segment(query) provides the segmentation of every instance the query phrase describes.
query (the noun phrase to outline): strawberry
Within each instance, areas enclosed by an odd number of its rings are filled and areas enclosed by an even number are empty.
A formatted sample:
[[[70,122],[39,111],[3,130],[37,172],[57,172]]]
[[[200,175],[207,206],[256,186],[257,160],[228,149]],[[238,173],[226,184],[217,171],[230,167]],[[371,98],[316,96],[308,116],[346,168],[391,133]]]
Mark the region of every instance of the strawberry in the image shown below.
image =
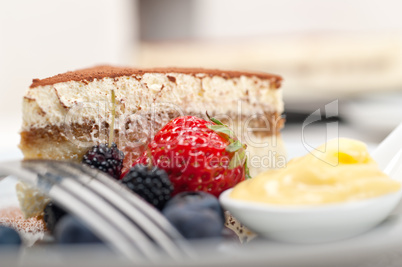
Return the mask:
[[[165,170],[168,174],[171,181],[174,187],[173,195],[185,191],[204,191],[219,197],[221,192],[232,187],[241,181],[248,177],[247,161],[245,152],[246,146],[236,139],[232,131],[225,125],[213,118],[208,121],[192,116],[183,116],[175,119],[166,124],[155,136],[153,140],[149,143],[146,151],[134,162],[133,166],[137,164],[151,164]]]

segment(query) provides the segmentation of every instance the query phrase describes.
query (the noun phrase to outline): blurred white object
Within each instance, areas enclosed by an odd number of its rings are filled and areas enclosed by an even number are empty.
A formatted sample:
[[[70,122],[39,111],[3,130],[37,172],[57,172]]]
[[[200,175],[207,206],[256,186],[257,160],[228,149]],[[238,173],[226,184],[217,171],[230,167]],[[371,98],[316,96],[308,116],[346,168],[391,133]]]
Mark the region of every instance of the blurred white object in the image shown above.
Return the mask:
[[[362,130],[367,135],[375,135],[384,137],[392,131],[402,120],[402,92],[388,92],[380,91],[376,93],[365,94],[351,101],[346,101],[340,110],[341,116],[345,118],[347,122],[354,126],[355,129]]]
[[[402,2],[398,0],[357,0],[353,1],[345,0],[332,1],[310,0],[286,0],[282,1],[268,0],[195,0],[195,31],[198,37],[210,38],[255,36],[259,35],[293,33],[313,31],[324,32],[336,32],[379,31],[393,29],[402,29],[402,20],[399,19]]]
[[[265,36],[250,38],[196,41],[144,42],[141,47],[142,51],[139,57],[140,65],[148,67],[156,65],[161,66],[168,66],[173,63],[180,66],[196,66],[231,69],[257,70],[279,74],[284,77],[283,88],[285,102],[308,103],[319,101],[323,102],[336,98],[343,98],[371,91],[397,90],[402,87],[402,80],[400,76],[402,69],[402,34],[394,33],[329,33],[292,34],[275,36]]]
[[[276,73],[284,77],[283,89],[286,102],[309,102],[318,99],[325,100],[378,90],[396,90],[402,88],[402,80],[400,76],[402,69],[402,22],[399,18],[399,12],[402,8],[402,2],[397,0],[384,0],[331,1],[309,0],[302,1],[290,0],[283,1],[265,0],[170,0],[169,4],[161,5],[158,0],[140,0],[141,24],[146,24],[141,33],[144,38],[139,59],[141,66],[168,65],[213,67],[217,68],[258,70]],[[183,32],[178,30],[180,23],[185,25]],[[169,36],[169,32],[176,33]]]
[[[133,62],[133,51],[136,39],[136,2],[131,0],[61,0],[57,1],[45,0],[32,1],[28,0],[20,0],[18,1],[0,1],[0,95],[0,115],[14,116],[19,119],[23,93],[27,90],[33,78],[44,78],[68,71],[103,63],[126,65]]]
[[[388,174],[393,173],[395,176],[394,170],[398,168],[400,164],[401,166],[400,158],[402,151],[402,122],[395,129],[395,130],[390,133],[378,146],[373,152],[372,155],[373,159],[377,162],[380,168],[387,171]],[[398,177],[392,177],[395,179]]]
[[[16,194],[15,187],[18,181],[17,179],[11,176],[8,176],[0,181],[0,209],[12,206],[17,206],[19,205],[18,200]]]

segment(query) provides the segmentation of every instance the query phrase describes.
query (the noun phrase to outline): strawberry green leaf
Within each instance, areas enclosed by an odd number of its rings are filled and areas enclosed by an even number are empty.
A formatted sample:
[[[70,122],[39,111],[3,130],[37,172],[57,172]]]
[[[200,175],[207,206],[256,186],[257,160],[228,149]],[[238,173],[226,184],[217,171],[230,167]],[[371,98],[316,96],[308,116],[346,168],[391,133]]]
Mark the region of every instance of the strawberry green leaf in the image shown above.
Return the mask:
[[[226,147],[226,151],[229,152],[235,152],[242,148],[243,146],[243,144],[238,140],[237,140],[232,143],[231,143]]]
[[[246,150],[247,146],[242,144],[239,140],[236,140],[235,136],[232,130],[228,126],[224,124],[216,118],[211,118],[206,111],[206,114],[210,121],[216,124],[214,125],[208,125],[207,127],[212,130],[216,132],[224,138],[228,140],[230,143],[225,150],[231,153],[235,152],[229,164],[228,168],[233,169],[239,166],[243,165],[244,167],[245,175],[247,179],[251,178],[248,167],[247,162]]]
[[[239,166],[243,165],[246,180],[251,178],[248,166],[248,160],[246,155],[246,151],[244,147],[243,148],[236,152],[235,154],[229,163],[228,169],[233,169]]]
[[[229,163],[228,169],[233,169],[239,166],[244,164],[244,160],[246,159],[246,154],[244,149],[241,149],[235,153],[233,157]]]
[[[210,118],[211,121],[218,125],[225,125],[217,119],[215,118]]]
[[[249,171],[247,159],[246,157],[244,165],[245,175],[246,179],[250,179],[252,178]]]
[[[209,120],[213,122],[218,125],[225,125],[217,119],[212,117],[212,119],[208,113],[207,111],[206,114]]]
[[[228,127],[221,125],[207,125],[208,128],[218,133],[218,134],[220,133],[224,134],[231,139],[234,135],[234,133]]]

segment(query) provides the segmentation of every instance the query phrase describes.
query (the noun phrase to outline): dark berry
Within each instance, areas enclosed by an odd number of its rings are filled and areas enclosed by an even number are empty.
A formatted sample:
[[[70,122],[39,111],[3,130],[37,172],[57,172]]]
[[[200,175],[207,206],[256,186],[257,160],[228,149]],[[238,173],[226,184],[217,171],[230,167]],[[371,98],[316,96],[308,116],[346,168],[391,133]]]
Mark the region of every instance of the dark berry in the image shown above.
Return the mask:
[[[12,228],[4,226],[0,226],[0,246],[4,245],[11,246],[18,246],[22,244],[21,238],[18,233],[17,231]]]
[[[113,142],[110,148],[107,144],[100,144],[93,147],[84,155],[82,162],[92,167],[100,170],[110,175],[116,179],[120,178],[123,165],[124,153],[118,149],[116,144]]]
[[[129,170],[127,174],[123,177],[122,182],[124,184],[131,190],[136,193],[140,196],[145,200],[157,208],[161,210],[170,198],[173,191],[173,186],[166,172],[158,167],[152,167],[148,168],[146,165],[137,164]]]
[[[47,230],[49,230],[53,235],[56,226],[60,219],[67,214],[65,210],[51,202],[46,205],[46,206],[44,210],[44,217],[43,217]]]
[[[170,207],[184,207],[191,206],[191,208],[199,210],[202,209],[210,209],[216,212],[221,217],[222,221],[225,221],[225,216],[222,208],[219,202],[218,198],[211,194],[205,192],[199,191],[189,191],[180,193],[174,197],[166,204],[165,209],[167,209]]]
[[[60,221],[57,225],[55,229],[55,238],[58,243],[63,244],[74,244],[95,243],[102,243],[102,241],[81,221],[75,217],[69,215],[65,215]]]
[[[225,220],[223,211],[217,198],[210,194],[203,192],[184,192],[178,194],[168,202],[163,210],[165,216],[177,229],[185,238],[191,239],[206,238],[221,237]]]

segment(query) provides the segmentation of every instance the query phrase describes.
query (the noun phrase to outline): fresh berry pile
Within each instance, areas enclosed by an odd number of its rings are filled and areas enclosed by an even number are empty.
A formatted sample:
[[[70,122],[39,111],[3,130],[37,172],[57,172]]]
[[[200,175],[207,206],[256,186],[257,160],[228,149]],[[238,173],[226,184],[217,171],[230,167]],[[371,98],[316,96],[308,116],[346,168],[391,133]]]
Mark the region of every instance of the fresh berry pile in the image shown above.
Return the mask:
[[[174,188],[173,196],[180,192],[191,191],[203,191],[218,196],[224,191],[232,187],[245,179],[248,174],[246,154],[245,152],[246,146],[241,143],[234,136],[233,132],[225,125],[215,119],[208,121],[192,116],[184,116],[173,120],[163,127],[149,144],[146,151],[143,154],[133,165],[140,164],[146,165],[151,164],[165,170],[168,174]]]
[[[163,170],[156,167],[148,167],[144,165],[138,164],[129,170],[122,180],[122,183],[126,185],[129,189],[136,193],[158,209],[162,209],[167,201],[171,198],[171,195],[173,191],[173,186],[169,179],[167,173]]]
[[[223,233],[225,220],[223,211],[217,198],[210,194],[203,192],[183,192],[170,199],[166,204],[162,210],[162,214],[170,221],[185,238],[189,239],[212,238],[217,238],[222,237]],[[56,243],[63,244],[103,243],[90,229],[87,225],[75,217],[65,212],[64,210],[53,203],[51,203],[46,206],[44,219],[48,230],[54,237]],[[17,244],[21,243],[18,234],[12,229],[7,228],[6,233],[8,239],[3,239],[8,244]],[[0,227],[0,244],[2,244],[2,231]]]
[[[104,172],[117,179],[121,176],[122,166],[123,168],[124,153],[118,149],[116,144],[112,143],[110,147],[106,144],[100,144],[93,147],[84,155],[82,162],[90,166],[90,167],[98,169]]]
[[[228,127],[215,119],[208,121],[192,116],[185,116],[173,120],[163,127],[155,136],[142,156],[134,162],[133,166],[125,173],[121,174],[124,156],[115,143],[110,146],[103,144],[92,147],[83,157],[83,163],[100,170],[117,179],[121,178],[120,182],[159,210],[186,239],[213,238],[224,236],[224,227],[225,217],[217,197],[225,190],[230,188],[248,177],[247,160],[245,151],[246,147],[234,135]],[[54,203],[49,203],[44,210],[43,217],[48,231],[54,236],[57,243],[63,244],[86,243],[100,243],[101,241],[85,224]],[[0,227],[0,244],[20,244],[21,240],[17,232],[9,228]]]

